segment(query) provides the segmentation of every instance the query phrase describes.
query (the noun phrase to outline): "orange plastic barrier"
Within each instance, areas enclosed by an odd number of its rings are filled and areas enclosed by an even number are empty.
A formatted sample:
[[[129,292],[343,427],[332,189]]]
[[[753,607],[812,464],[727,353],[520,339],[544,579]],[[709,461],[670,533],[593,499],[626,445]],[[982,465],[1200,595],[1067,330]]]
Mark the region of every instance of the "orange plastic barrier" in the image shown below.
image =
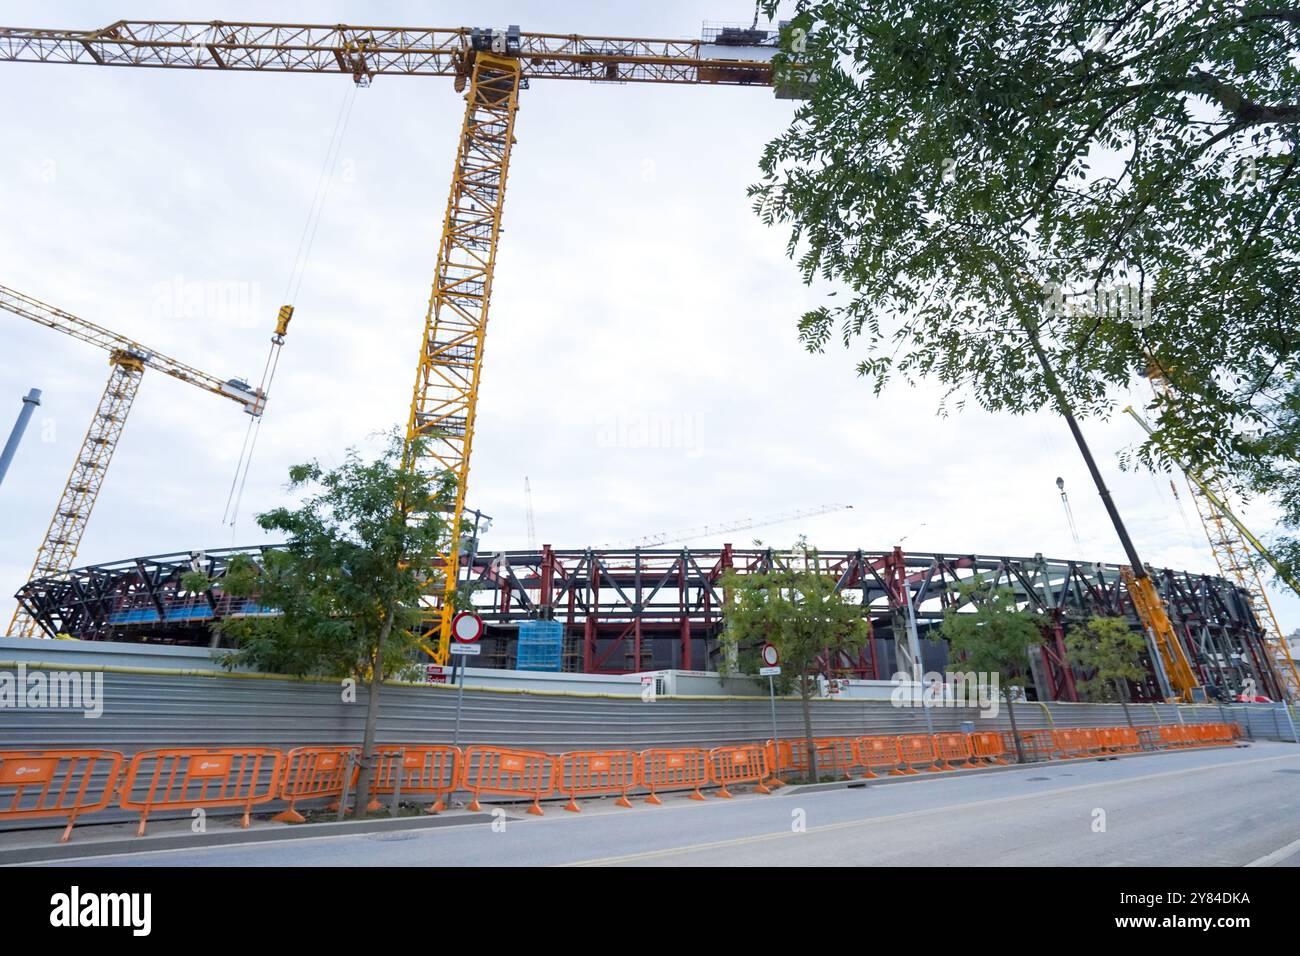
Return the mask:
[[[1136,728],[1140,743],[1140,748],[1144,751],[1153,751],[1161,749],[1163,745],[1159,726],[1143,725]]]
[[[649,749],[641,751],[639,755],[640,782],[650,793],[645,802],[658,806],[663,802],[657,795],[658,790],[692,788],[690,799],[705,800],[700,788],[709,782],[709,754],[706,750],[691,748],[673,749]]]
[[[852,777],[852,771],[860,765],[853,739],[848,737],[835,737],[831,738],[815,738],[817,750],[819,772],[829,766],[837,775]]]
[[[117,778],[124,758],[121,752],[89,749],[85,750],[26,750],[0,751],[0,819],[51,817],[66,817],[68,822],[59,841],[67,843],[78,816],[105,808],[112,799]],[[95,779],[102,774],[102,783]]]
[[[542,752],[483,746],[470,746],[464,750],[460,787],[472,793],[473,798],[467,809],[480,812],[479,796],[484,793],[521,797],[532,797],[533,801],[527,812],[534,815],[543,815],[539,800],[554,793],[557,757]]]
[[[1004,759],[1006,751],[1001,732],[988,731],[969,734],[973,759],[972,764],[982,760],[995,765],[1005,765],[1009,762]]]
[[[437,813],[445,809],[445,796],[456,789],[462,755],[460,748],[447,745],[383,745],[376,748],[377,762],[371,785],[372,798],[366,810],[379,810],[383,805],[377,796],[392,793],[400,789],[400,794],[418,794],[433,795],[436,801],[425,810],[429,813]]]
[[[709,759],[711,780],[720,786],[718,797],[732,798],[727,785],[741,783],[753,783],[760,794],[772,792],[763,782],[769,774],[764,748],[756,745],[740,745],[716,748],[709,751]]]
[[[777,788],[787,785],[781,777],[781,772],[790,767],[791,754],[788,746],[781,746],[769,738],[763,746],[766,763],[771,773],[771,786]]]
[[[1178,725],[1162,726],[1158,729],[1161,745],[1168,748],[1179,748],[1187,745],[1187,736],[1185,727]]]
[[[1197,728],[1200,741],[1205,746],[1216,746],[1222,744],[1224,737],[1224,725],[1219,723],[1199,724]]]
[[[1100,754],[1104,749],[1097,729],[1077,728],[1063,731],[1053,732],[1057,735],[1058,747],[1063,756],[1070,756],[1079,757]],[[1059,741],[1063,738],[1066,743],[1063,747]]]
[[[305,819],[296,809],[297,800],[332,797],[336,800],[342,795],[349,753],[353,755],[354,776],[359,747],[301,747],[288,751],[278,796],[289,803],[288,808],[272,818],[279,822],[303,823]]]
[[[1065,730],[1055,730],[1051,732],[1053,745],[1056,751],[1063,757],[1077,757],[1086,754],[1086,744],[1083,732],[1072,729]]]
[[[864,777],[873,779],[878,777],[874,770],[886,770],[889,775],[903,775],[902,760],[900,755],[898,738],[882,736],[864,736],[856,739],[855,743],[858,762],[866,771]]]
[[[926,768],[926,772],[937,772],[941,769],[936,762],[933,739],[930,735],[917,734],[913,735],[901,735],[897,739],[900,761],[903,765],[903,773],[910,775],[920,772],[914,768],[913,764],[932,764]]]
[[[560,793],[569,795],[569,801],[563,809],[573,812],[581,812],[575,797],[616,793],[620,795],[615,805],[631,808],[627,793],[638,784],[638,756],[629,750],[567,752],[561,755],[558,772],[558,785]]]
[[[852,738],[843,737],[814,739],[819,773],[830,769],[838,776],[850,777],[853,768],[859,765]],[[772,774],[777,775],[784,770],[797,770],[806,774],[810,771],[806,738],[792,738],[779,741],[774,748],[770,739],[766,749]]]
[[[1099,745],[1102,750],[1109,753],[1132,752],[1140,749],[1138,737],[1136,728],[1103,728],[1096,731]]]
[[[149,814],[155,809],[183,809],[229,807],[244,807],[242,827],[249,827],[252,806],[271,801],[279,790],[284,755],[280,751],[266,748],[172,749],[140,751],[131,760],[121,787],[120,807],[141,812],[137,835],[144,835]]]
[[[1052,759],[1056,751],[1053,731],[1044,729],[1023,731],[1019,733],[1021,747],[1027,760],[1034,761]],[[1008,754],[1017,752],[1015,742],[1010,731],[1003,733]]]
[[[951,762],[956,761],[960,764],[964,761],[966,766],[973,766],[971,746],[966,734],[955,732],[936,733],[933,738],[934,753],[937,758],[937,767],[941,770],[950,770],[955,769]]]

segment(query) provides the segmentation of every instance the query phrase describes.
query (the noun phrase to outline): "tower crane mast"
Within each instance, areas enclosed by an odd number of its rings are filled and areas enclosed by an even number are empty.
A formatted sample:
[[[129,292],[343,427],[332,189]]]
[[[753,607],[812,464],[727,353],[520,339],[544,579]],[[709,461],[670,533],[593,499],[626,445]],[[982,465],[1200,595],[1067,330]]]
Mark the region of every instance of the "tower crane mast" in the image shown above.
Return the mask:
[[[533,79],[583,80],[600,83],[655,83],[773,87],[778,34],[746,27],[712,28],[699,39],[681,40],[521,32],[520,28],[418,28],[270,23],[119,20],[105,27],[88,31],[0,28],[0,61],[216,70],[343,74],[365,87],[378,75],[451,76],[466,102],[433,283],[426,314],[406,432],[404,467],[441,471],[453,477],[454,493],[447,515],[447,545],[429,579],[431,592],[422,599],[427,629],[438,633],[434,661],[447,662],[459,562],[459,551],[487,320],[519,95]],[[795,85],[777,87],[777,95],[795,99],[802,91]]]
[[[0,285],[0,308],[9,312],[98,347],[109,352],[110,374],[33,564],[29,578],[58,577],[71,568],[145,369],[152,369],[241,404],[247,414],[260,417],[266,404],[266,393],[238,379],[223,380],[146,347],[133,340],[12,289]],[[21,606],[16,609],[7,631],[10,636],[37,637],[40,629],[35,619]],[[282,307],[271,349],[282,346],[293,307]]]

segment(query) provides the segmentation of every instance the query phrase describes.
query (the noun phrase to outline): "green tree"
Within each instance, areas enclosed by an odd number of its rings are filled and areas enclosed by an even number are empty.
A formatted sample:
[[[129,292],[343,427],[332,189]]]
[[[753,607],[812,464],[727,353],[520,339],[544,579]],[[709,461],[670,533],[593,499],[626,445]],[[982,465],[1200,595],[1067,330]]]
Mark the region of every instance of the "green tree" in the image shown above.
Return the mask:
[[[1122,705],[1127,723],[1132,727],[1133,723],[1127,704],[1127,682],[1145,679],[1146,671],[1139,661],[1147,648],[1143,637],[1132,630],[1123,618],[1109,617],[1092,617],[1081,627],[1072,628],[1066,638],[1066,646],[1070,664],[1092,675],[1076,685],[1087,700],[1118,701]]]
[[[446,543],[447,528],[437,509],[449,501],[451,486],[445,476],[434,477],[401,468],[403,440],[393,431],[382,454],[369,462],[351,448],[340,466],[328,469],[315,461],[290,468],[287,490],[303,496],[296,508],[280,507],[256,516],[261,529],[286,535],[285,546],[264,552],[260,559],[235,558],[220,583],[225,593],[252,599],[278,614],[225,619],[220,628],[236,641],[230,663],[246,663],[265,671],[300,675],[315,674],[367,682],[368,689],[356,807],[360,813],[369,801],[375,761],[375,736],[383,681],[396,663],[410,659],[418,641],[418,599],[432,584],[425,575]]]
[[[802,71],[810,97],[761,157],[761,180],[750,189],[764,222],[790,226],[789,251],[807,281],[827,279],[838,297],[802,316],[798,331],[809,350],[822,350],[833,337],[862,352],[859,370],[879,391],[891,378],[938,380],[958,408],[970,397],[987,409],[1024,413],[1051,403],[1051,394],[1031,346],[1036,335],[1076,414],[1104,414],[1149,365],[1161,372],[1173,388],[1151,404],[1156,436],[1138,449],[1139,459],[1158,468],[1180,459],[1205,475],[1219,475],[1244,492],[1274,496],[1287,529],[1300,523],[1300,298],[1300,11],[1268,0],[1172,0],[1156,3],[1121,0],[798,0],[776,69]],[[1292,536],[1276,544],[1287,560],[1300,565],[1300,546]]]
[[[1014,702],[1016,690],[1025,687],[1029,668],[1029,648],[1042,642],[1041,621],[1035,613],[1019,608],[1013,590],[969,584],[960,591],[963,600],[960,606],[947,609],[939,630],[940,636],[949,641],[953,657],[961,661],[966,668],[984,675],[996,675],[1000,693],[1006,703],[1019,763],[1024,761],[1024,753],[1015,717]]]
[[[801,543],[788,559],[778,557],[770,571],[742,574],[729,571],[722,580],[729,598],[723,609],[725,625],[722,635],[723,673],[735,668],[742,673],[756,674],[761,664],[759,653],[764,642],[777,647],[782,671],[777,683],[782,692],[796,689],[801,701],[810,780],[819,781],[810,706],[820,676],[834,676],[831,663],[843,655],[855,655],[871,637],[870,626],[860,605],[849,602],[836,586],[836,577],[822,570],[818,553]]]

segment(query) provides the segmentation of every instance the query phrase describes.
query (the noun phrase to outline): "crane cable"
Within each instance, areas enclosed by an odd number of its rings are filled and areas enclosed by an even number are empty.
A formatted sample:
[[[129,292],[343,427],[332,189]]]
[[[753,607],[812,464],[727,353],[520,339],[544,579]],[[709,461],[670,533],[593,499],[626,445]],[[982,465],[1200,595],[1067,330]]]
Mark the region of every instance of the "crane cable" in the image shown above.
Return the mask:
[[[343,96],[318,177],[311,205],[300,237],[282,301],[291,305],[296,301],[310,258],[345,136],[360,86],[354,84],[350,92]],[[249,474],[262,420],[260,409],[249,423],[236,467],[222,519],[223,524],[229,524],[233,535],[240,505]],[[259,389],[262,395],[268,396],[277,370],[282,339],[277,336],[273,341],[264,369]]]

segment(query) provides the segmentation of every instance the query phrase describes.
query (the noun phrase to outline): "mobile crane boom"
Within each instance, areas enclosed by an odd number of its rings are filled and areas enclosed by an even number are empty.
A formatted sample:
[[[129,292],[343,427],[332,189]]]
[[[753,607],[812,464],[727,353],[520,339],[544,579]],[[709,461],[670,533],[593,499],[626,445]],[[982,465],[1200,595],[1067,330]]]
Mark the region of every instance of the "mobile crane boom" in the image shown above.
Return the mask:
[[[1284,695],[1292,700],[1300,700],[1300,671],[1293,660],[1261,579],[1249,556],[1252,549],[1268,562],[1280,580],[1300,595],[1300,585],[1288,570],[1231,509],[1226,500],[1226,492],[1212,480],[1204,477],[1175,459],[1174,463],[1182,470],[1192,493],[1213,553],[1222,573],[1245,591],[1264,634],[1264,641],[1275,676]],[[1150,438],[1156,439],[1153,429],[1131,405],[1122,410],[1132,417]]]

